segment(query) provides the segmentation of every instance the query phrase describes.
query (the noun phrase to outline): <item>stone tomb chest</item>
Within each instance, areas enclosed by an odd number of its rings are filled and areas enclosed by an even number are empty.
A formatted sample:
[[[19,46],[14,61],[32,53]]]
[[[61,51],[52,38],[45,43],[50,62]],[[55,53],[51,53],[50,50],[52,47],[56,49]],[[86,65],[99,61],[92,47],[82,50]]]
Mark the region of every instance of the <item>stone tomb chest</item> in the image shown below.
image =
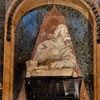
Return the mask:
[[[26,96],[27,100],[80,100],[79,93],[80,95],[80,90],[81,82],[82,78],[81,77],[75,78],[70,77],[66,77],[60,76],[62,77],[33,77],[24,79],[26,80],[25,88],[26,86],[26,94],[27,94]]]

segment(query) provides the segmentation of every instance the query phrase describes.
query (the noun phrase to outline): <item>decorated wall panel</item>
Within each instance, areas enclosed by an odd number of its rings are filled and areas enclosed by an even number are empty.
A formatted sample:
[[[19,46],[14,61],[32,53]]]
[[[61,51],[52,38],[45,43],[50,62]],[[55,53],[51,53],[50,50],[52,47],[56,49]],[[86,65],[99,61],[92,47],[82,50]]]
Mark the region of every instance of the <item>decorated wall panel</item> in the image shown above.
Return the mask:
[[[58,10],[59,10],[64,17],[65,17],[68,28],[72,39],[72,43],[73,43],[76,54],[78,60],[79,66],[81,69],[85,82],[88,92],[89,96],[90,94],[90,99],[92,100],[93,96],[93,35],[92,28],[89,22],[81,13],[76,10],[69,7],[58,5],[57,6]],[[31,54],[34,47],[36,38],[37,38],[38,32],[39,30],[44,17],[47,13],[51,9],[52,5],[48,5],[50,6],[45,6],[39,7],[35,9],[32,10],[23,16],[23,18],[22,18],[17,26],[16,33],[15,53],[15,80],[14,87],[15,87],[14,91],[15,95],[14,97],[18,97],[18,94],[20,90],[22,81],[23,81],[23,77],[25,77],[25,69],[26,69],[25,65],[25,61],[29,60],[31,58]],[[21,77],[20,80],[19,82],[19,77]]]

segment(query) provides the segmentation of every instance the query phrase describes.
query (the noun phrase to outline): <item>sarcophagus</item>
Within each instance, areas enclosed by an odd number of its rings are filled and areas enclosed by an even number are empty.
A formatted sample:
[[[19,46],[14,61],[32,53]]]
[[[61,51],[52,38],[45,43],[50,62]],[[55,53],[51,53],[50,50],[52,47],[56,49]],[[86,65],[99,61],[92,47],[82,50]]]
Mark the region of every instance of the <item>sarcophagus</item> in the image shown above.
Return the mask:
[[[26,78],[26,85],[25,83],[26,90],[26,94],[27,100],[80,100],[80,89],[82,78],[80,77],[75,78],[69,77],[32,77],[30,78]]]

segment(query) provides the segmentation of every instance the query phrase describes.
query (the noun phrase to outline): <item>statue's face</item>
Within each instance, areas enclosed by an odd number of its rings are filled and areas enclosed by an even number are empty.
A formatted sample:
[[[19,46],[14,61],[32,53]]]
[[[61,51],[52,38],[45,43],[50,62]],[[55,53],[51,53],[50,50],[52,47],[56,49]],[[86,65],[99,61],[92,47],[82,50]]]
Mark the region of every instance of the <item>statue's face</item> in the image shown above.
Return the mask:
[[[67,27],[63,24],[59,24],[61,25],[58,25],[54,32],[53,37],[56,38],[63,38],[64,40],[65,36],[66,38],[68,34],[68,30]]]
[[[57,41],[61,42],[59,41],[64,41],[68,38],[69,38],[68,30],[66,26],[64,24],[60,24],[60,26],[59,24],[55,30],[53,35],[51,34],[49,34],[49,39],[54,39],[52,40],[57,42]]]

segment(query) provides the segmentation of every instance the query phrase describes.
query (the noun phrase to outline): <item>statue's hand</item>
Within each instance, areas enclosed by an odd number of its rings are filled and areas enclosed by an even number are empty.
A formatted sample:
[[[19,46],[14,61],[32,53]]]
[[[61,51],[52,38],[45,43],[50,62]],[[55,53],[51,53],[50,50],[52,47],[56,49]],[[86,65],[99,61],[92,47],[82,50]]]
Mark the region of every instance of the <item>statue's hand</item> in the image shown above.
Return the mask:
[[[60,69],[64,67],[65,63],[63,61],[60,61],[52,63],[50,65],[51,70],[52,69]]]

